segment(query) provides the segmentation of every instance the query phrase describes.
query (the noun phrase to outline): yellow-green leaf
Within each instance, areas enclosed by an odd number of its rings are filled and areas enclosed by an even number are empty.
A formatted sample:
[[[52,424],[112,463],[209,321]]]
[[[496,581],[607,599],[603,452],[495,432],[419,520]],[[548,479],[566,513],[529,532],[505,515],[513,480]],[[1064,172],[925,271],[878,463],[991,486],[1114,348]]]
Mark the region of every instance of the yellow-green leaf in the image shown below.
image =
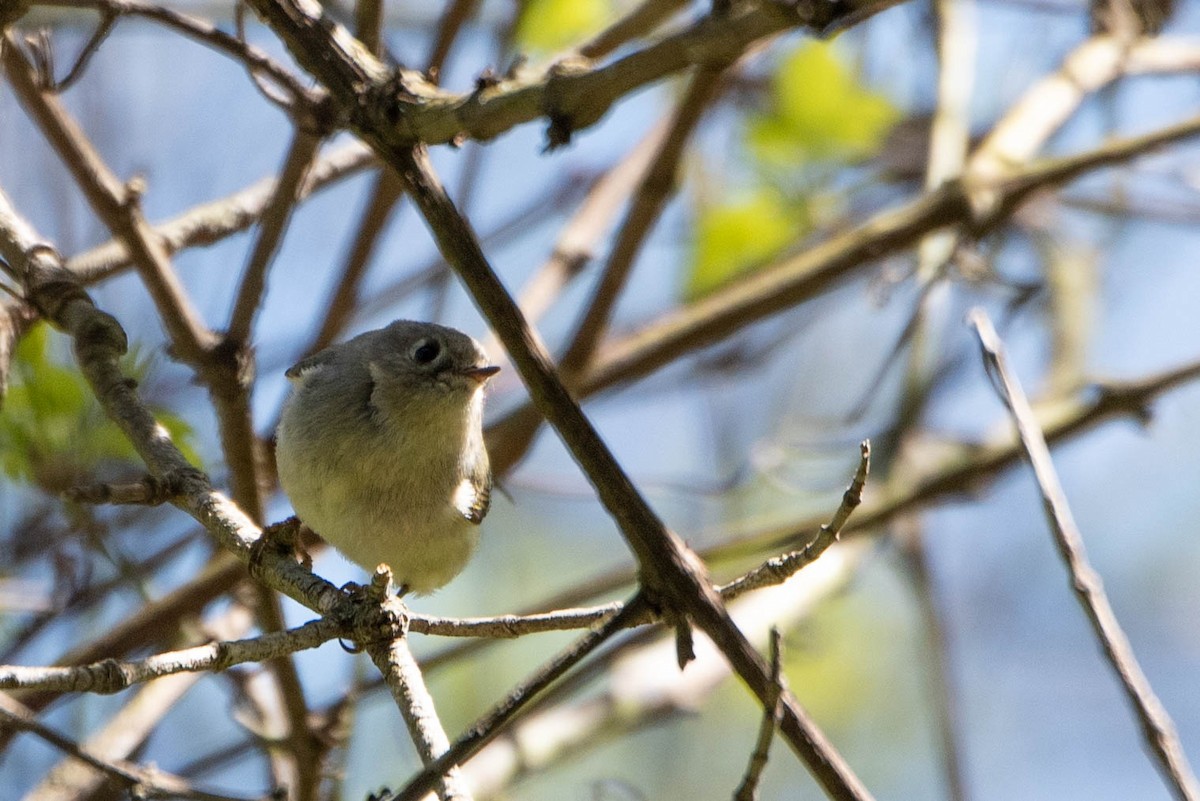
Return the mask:
[[[531,0],[524,5],[516,31],[516,41],[521,49],[536,52],[553,52],[574,44],[588,35],[598,31],[612,15],[612,0]]]
[[[685,288],[685,295],[689,300],[704,295],[753,267],[762,264],[805,233],[808,223],[802,209],[790,207],[776,192],[760,189],[743,198],[726,204],[700,209],[697,215],[692,266]]]
[[[127,439],[105,416],[82,375],[75,367],[55,360],[49,346],[49,326],[37,325],[23,337],[14,355],[12,383],[0,419],[0,471],[12,478],[34,483],[50,491],[59,491],[104,463],[137,460],[137,455]],[[188,441],[192,432],[183,420],[156,408],[155,412],[190,458],[197,456]],[[128,358],[124,366],[140,383],[148,365]]]
[[[751,119],[747,129],[747,143],[758,158],[771,165],[796,164],[808,160],[850,159],[868,155],[876,150],[899,115],[899,111],[885,96],[862,85],[843,62],[832,43],[807,41],[791,52],[780,64],[772,79],[770,108],[765,112]]]

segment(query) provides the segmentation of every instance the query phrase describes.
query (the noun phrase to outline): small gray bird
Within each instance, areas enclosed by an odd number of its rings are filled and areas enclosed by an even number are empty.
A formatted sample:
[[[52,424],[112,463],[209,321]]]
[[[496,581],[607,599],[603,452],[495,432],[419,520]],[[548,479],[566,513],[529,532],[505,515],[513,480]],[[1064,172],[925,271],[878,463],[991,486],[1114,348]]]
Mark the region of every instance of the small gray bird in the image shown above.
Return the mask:
[[[484,384],[501,368],[491,365],[478,342],[459,331],[432,323],[397,321],[315,354],[286,371],[294,386],[278,427],[276,455],[279,479],[301,521],[353,561],[372,572],[379,563],[387,563],[400,590],[424,594],[443,586],[462,570],[479,541],[479,526],[490,505],[491,475],[482,432]]]

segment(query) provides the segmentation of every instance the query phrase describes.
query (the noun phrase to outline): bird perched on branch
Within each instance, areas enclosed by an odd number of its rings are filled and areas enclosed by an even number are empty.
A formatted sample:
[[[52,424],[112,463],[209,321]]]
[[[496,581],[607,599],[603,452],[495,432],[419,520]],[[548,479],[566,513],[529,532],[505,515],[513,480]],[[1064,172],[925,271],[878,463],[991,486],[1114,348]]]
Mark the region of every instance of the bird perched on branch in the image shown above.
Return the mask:
[[[484,385],[500,368],[490,364],[479,343],[462,332],[432,323],[397,321],[301,360],[285,374],[294,384],[278,427],[276,455],[279,479],[301,521],[354,562],[371,571],[386,562],[402,592],[428,593],[444,585],[463,569],[479,541],[479,525],[490,507],[491,475],[482,432]]]

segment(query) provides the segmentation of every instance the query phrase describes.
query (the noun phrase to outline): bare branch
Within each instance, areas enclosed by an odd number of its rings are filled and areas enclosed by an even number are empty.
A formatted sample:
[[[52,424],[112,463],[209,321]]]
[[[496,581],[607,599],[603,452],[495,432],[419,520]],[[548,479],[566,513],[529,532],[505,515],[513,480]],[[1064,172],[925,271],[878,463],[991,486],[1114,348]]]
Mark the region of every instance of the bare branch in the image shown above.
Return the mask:
[[[585,58],[596,59],[606,56],[628,41],[652,32],[668,19],[688,4],[684,0],[643,0],[629,12],[613,23],[579,48],[579,54]]]
[[[146,224],[138,206],[141,186],[123,184],[109,170],[77,124],[66,111],[58,99],[47,95],[39,89],[33,69],[22,55],[12,35],[8,32],[2,52],[5,72],[19,100],[41,129],[75,179],[95,212],[130,252],[181,357],[195,363],[201,362],[205,351],[215,343],[215,339],[202,324],[169,264],[169,256]]]
[[[365,128],[399,146],[444,144],[468,138],[489,140],[517,125],[544,116],[550,120],[548,139],[552,146],[567,142],[573,132],[596,123],[616,101],[638,88],[694,65],[727,64],[757,40],[801,25],[821,32],[847,19],[861,20],[894,4],[897,0],[845,4],[804,3],[794,6],[770,2],[749,2],[727,17],[703,19],[684,30],[604,66],[595,68],[563,61],[533,75],[508,78],[464,96],[442,91],[411,70],[400,70],[395,77],[403,87],[402,97],[387,88],[392,78],[380,63],[363,57],[371,55],[318,6],[304,7],[289,3],[254,0],[250,4],[281,37],[299,62],[336,94],[344,97],[373,85],[381,95],[374,107],[355,110],[351,126]],[[310,43],[321,38],[335,61],[354,67],[334,75],[313,51]],[[383,103],[394,106],[396,122],[390,122]]]
[[[518,687],[513,689],[507,697],[470,727],[452,746],[414,778],[398,793],[388,797],[388,801],[417,801],[432,789],[434,784],[454,766],[462,764],[502,731],[506,724],[537,695],[624,627],[627,620],[635,618],[646,610],[645,598],[639,593],[618,611],[539,669]]]
[[[745,774],[733,796],[734,801],[754,801],[758,798],[757,789],[761,775],[767,764],[769,756],[769,748],[779,721],[778,697],[783,691],[781,668],[781,636],[777,627],[771,629],[770,646],[770,660],[772,680],[777,688],[775,702],[764,706],[763,718],[752,754]]]
[[[152,475],[148,475],[136,482],[119,484],[109,483],[102,483],[72,487],[66,493],[66,498],[77,502],[95,504],[137,505],[156,506],[172,500],[178,494],[178,488],[172,485],[171,480],[162,480]]]
[[[258,48],[246,44],[243,40],[225,33],[206,21],[163,6],[138,0],[39,0],[39,5],[93,9],[105,16],[138,16],[163,25],[229,56],[245,65],[252,75],[262,75],[285,92],[292,103],[307,103],[314,99],[310,92],[296,76],[273,60]]]
[[[1186,757],[1173,722],[1157,697],[1143,672],[1104,592],[1101,579],[1088,560],[1083,541],[1056,473],[1043,432],[1014,372],[1008,362],[1006,351],[985,311],[977,308],[968,316],[981,343],[986,367],[997,384],[997,389],[1009,410],[1019,433],[1022,447],[1035,473],[1047,520],[1069,574],[1070,582],[1104,652],[1118,678],[1141,725],[1147,747],[1154,756],[1175,797],[1187,801],[1200,800],[1200,787]]]
[[[746,592],[765,586],[781,583],[807,565],[815,561],[836,541],[851,514],[860,504],[870,465],[870,441],[864,441],[860,446],[861,453],[859,465],[850,485],[844,492],[841,504],[830,522],[821,526],[816,537],[802,549],[775,557],[739,578],[719,588],[723,597],[728,600]]]
[[[65,736],[39,722],[33,714],[13,699],[0,695],[0,719],[5,727],[28,732],[73,758],[146,798],[179,798],[197,801],[245,801],[245,798],[207,792],[194,787],[187,780],[154,768],[148,768],[121,760],[113,760],[99,756]]]
[[[118,692],[140,683],[170,675],[187,672],[218,672],[239,664],[264,661],[319,646],[325,642],[350,634],[345,626],[327,617],[284,632],[269,632],[255,638],[212,643],[160,654],[137,661],[126,662],[110,659],[92,664],[61,667],[0,666],[0,689],[11,690],[34,689],[53,692],[84,692],[107,694]]]
[[[226,335],[234,342],[245,343],[250,341],[255,316],[265,294],[267,269],[281,245],[284,232],[301,197],[301,187],[319,149],[322,138],[320,133],[299,125],[293,133],[293,139],[281,170],[272,200],[264,211],[260,228],[236,295]]]
[[[227,197],[197,206],[174,218],[153,226],[152,232],[170,255],[186,248],[209,245],[247,229],[261,219],[278,191],[278,177],[272,174]],[[337,148],[317,159],[306,175],[299,192],[301,200],[334,183],[357,174],[375,163],[374,155],[361,143],[354,142]],[[131,261],[127,249],[119,241],[111,241],[69,258],[66,266],[80,277],[81,282],[88,284],[105,279],[128,267]]]
[[[86,797],[100,788],[112,774],[95,763],[122,764],[141,748],[162,719],[201,678],[198,674],[170,676],[143,686],[94,734],[85,741],[80,749],[45,773],[39,785],[25,796],[26,801],[69,801]],[[78,761],[79,752],[91,755],[95,759]]]
[[[390,691],[405,721],[422,763],[428,768],[450,750],[450,742],[438,717],[433,700],[425,684],[422,673],[408,645],[406,626],[407,611],[394,593],[390,570],[382,564],[374,574],[369,592],[371,600],[378,604],[382,626],[375,638],[363,644]],[[463,784],[457,767],[452,764],[438,774],[438,798],[470,801],[470,795]]]

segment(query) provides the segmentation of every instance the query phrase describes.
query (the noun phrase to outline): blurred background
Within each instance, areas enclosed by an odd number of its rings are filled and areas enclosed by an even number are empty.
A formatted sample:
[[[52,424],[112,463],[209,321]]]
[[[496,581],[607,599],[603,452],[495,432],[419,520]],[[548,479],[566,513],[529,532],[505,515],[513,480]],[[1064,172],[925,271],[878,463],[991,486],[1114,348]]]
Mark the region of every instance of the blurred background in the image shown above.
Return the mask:
[[[1072,592],[1027,465],[981,458],[1011,435],[964,313],[980,304],[995,318],[1026,388],[1048,415],[1083,413],[1106,382],[1143,381],[1199,361],[1200,151],[1184,140],[1036,195],[979,240],[935,238],[854,264],[776,313],[735,321],[714,345],[681,348],[659,367],[587,394],[586,411],[654,508],[727,579],[774,554],[803,545],[835,510],[867,437],[875,451],[864,510],[882,510],[789,583],[747,596],[734,612],[762,649],[769,625],[781,627],[786,681],[878,799],[1118,799],[1170,797]],[[1106,69],[1080,56],[1107,35],[1141,49],[1098,86],[1071,80],[1082,96],[1025,158],[1075,154],[1193,117],[1200,104],[1200,7],[1182,2],[1164,22],[1111,16],[1073,0],[980,0],[974,3],[903,3],[827,41],[793,32],[760,43],[720,78],[685,144],[664,206],[638,218],[639,178],[696,78],[676,75],[624,97],[601,121],[547,152],[545,120],[515,126],[490,142],[433,147],[433,162],[509,288],[525,301],[552,353],[564,353],[624,230],[647,226],[592,365],[684,311],[697,309],[962,171],[952,131],[971,152],[1066,60],[1088,76]],[[210,539],[177,509],[67,505],[57,494],[78,481],[132,479],[141,468],[75,372],[65,338],[39,325],[21,340],[0,422],[0,663],[48,665],[198,577],[214,551]],[[761,711],[711,654],[678,674],[671,646],[635,633],[534,711],[517,745],[487,750],[466,772],[483,798],[728,798],[745,770]],[[1148,394],[1146,404],[1056,440],[1054,458],[1091,556],[1144,669],[1194,758],[1200,747],[1200,537],[1199,386],[1185,379]],[[143,177],[145,217],[162,225],[279,172],[293,127],[233,59],[148,18],[123,16],[61,99],[117,177]],[[356,257],[363,274],[329,331],[335,341],[399,318],[436,320],[468,331],[505,357],[408,203],[380,207],[379,167],[363,157],[298,204],[273,263],[252,340],[258,368],[251,395],[255,430],[268,442],[287,386],[282,372],[307,352]],[[543,426],[523,449],[519,421],[527,396],[511,367],[493,381],[487,415],[499,486],[477,556],[459,579],[411,607],[442,616],[482,616],[553,607],[561,594],[624,575],[579,604],[629,595],[631,554],[555,435]],[[230,480],[210,396],[167,351],[164,331],[138,275],[91,251],[111,238],[7,82],[0,81],[0,185],[30,222],[77,266],[102,265],[92,296],[128,330],[143,394],[219,488]],[[256,685],[271,677],[258,665],[163,688],[158,715],[125,754],[236,798],[258,798],[272,788],[270,717]],[[419,764],[395,707],[367,659],[330,643],[294,658],[324,757],[319,798],[353,799],[405,781]],[[634,9],[620,0],[482,2],[453,41],[437,80],[450,91],[469,92],[484,68],[537,72]],[[412,636],[451,738],[573,636],[542,633],[446,657],[460,642]],[[251,225],[179,246],[172,263],[207,325],[224,327],[257,230]],[[53,795],[62,753],[25,734],[0,754],[0,797],[121,798],[104,784]],[[427,65],[447,10],[433,3],[383,6],[382,51],[411,68]],[[96,29],[98,3],[34,4],[14,33],[47,32],[60,79]],[[148,629],[128,658],[203,640],[248,595],[237,590]],[[104,731],[143,689],[111,696],[64,696],[43,709],[42,721],[77,741]],[[823,797],[784,743],[775,743],[759,796],[763,800]],[[675,4],[663,23],[598,59],[610,61],[695,22],[708,7]],[[539,312],[534,291],[555,251],[580,256]],[[339,585],[363,573],[328,549],[315,551],[314,571]],[[173,7],[233,32],[231,3],[173,3]],[[245,38],[299,74],[277,39],[250,17]],[[563,234],[589,202],[600,209],[574,240]],[[286,497],[270,492],[267,520],[291,514]],[[930,132],[941,124],[949,143],[930,164]],[[288,626],[311,620],[312,612],[285,600]],[[344,133],[323,144],[324,155],[355,147]],[[354,8],[331,3],[327,10],[353,29]],[[377,232],[363,219],[384,208]]]

